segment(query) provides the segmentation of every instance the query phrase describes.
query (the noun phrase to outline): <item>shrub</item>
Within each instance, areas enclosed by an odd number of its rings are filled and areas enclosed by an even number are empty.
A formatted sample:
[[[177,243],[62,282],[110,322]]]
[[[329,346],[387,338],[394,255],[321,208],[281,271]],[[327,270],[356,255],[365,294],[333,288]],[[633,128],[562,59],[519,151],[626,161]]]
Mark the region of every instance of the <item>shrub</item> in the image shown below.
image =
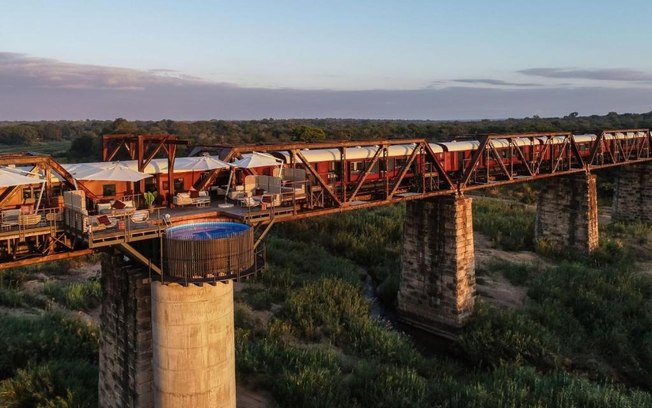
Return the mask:
[[[343,333],[345,323],[350,319],[366,317],[370,312],[370,303],[363,297],[358,288],[339,279],[325,278],[306,285],[289,296],[286,305],[286,310],[288,315],[300,330],[305,337],[314,339],[323,334],[334,339]]]
[[[18,370],[15,376],[0,382],[0,404],[6,408],[33,407],[96,407],[98,398],[97,391],[98,370],[97,366],[82,360],[54,360],[47,363]]]
[[[503,200],[499,200],[475,197],[473,203],[473,223],[474,229],[486,235],[494,244],[501,248],[508,250],[530,250],[534,249],[535,210],[522,204]]]
[[[426,404],[426,397],[427,381],[413,369],[399,366],[362,364],[354,371],[349,385],[353,400],[361,406],[396,408],[404,407],[409,408],[431,406]]]
[[[98,329],[78,319],[65,316],[61,313],[47,312],[39,316],[23,316],[19,317],[7,316],[0,316],[0,350],[4,350],[0,355],[0,378],[6,378],[13,375],[17,369],[24,368],[30,363],[38,364],[53,359],[81,359],[97,365],[98,354]]]
[[[59,303],[72,310],[89,310],[96,307],[101,303],[102,295],[101,285],[98,279],[93,279],[83,282],[75,282],[67,284],[63,284],[58,282],[50,282],[45,285],[43,289],[44,294],[53,298]]]
[[[557,366],[559,359],[559,345],[556,338],[542,325],[530,318],[526,313],[518,312],[502,311],[483,304],[479,304],[471,321],[465,329],[461,337],[461,346],[469,358],[475,363],[483,365],[496,366],[506,363],[521,363],[526,362],[543,367]]]

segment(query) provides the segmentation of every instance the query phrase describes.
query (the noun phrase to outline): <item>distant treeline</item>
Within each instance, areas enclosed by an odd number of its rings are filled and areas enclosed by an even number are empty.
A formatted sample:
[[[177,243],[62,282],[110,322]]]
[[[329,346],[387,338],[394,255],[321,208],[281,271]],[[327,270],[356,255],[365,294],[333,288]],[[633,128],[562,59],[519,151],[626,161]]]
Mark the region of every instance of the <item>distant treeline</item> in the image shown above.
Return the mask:
[[[357,119],[294,119],[284,120],[271,119],[243,121],[214,120],[189,122],[168,120],[154,121],[128,121],[121,118],[111,121],[87,120],[83,121],[27,122],[0,122],[0,144],[9,145],[37,146],[55,141],[72,141],[70,149],[67,153],[68,159],[100,159],[100,135],[106,133],[170,133],[191,141],[191,144],[216,144],[261,143],[296,140],[306,141],[383,139],[392,138],[427,138],[431,140],[447,140],[455,138],[471,137],[489,133],[514,133],[556,131],[590,132],[613,128],[652,128],[652,112],[640,114],[620,114],[613,112],[603,116],[580,116],[574,112],[560,118],[543,118],[536,116],[519,119],[460,121],[369,120]]]

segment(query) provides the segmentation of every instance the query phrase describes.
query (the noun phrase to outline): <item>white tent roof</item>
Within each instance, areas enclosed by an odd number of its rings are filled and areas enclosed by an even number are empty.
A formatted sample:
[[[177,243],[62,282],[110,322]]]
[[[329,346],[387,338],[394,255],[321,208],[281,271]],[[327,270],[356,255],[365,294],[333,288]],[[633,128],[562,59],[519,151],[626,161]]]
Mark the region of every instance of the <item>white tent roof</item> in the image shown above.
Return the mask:
[[[161,159],[154,159],[144,168],[144,173],[153,175],[154,174],[166,174],[168,170],[168,161],[165,157]],[[180,173],[194,171],[200,171],[202,170],[192,168],[188,163],[196,163],[196,160],[202,157],[180,157],[175,159],[175,164],[174,173]],[[105,168],[111,165],[113,162],[94,162],[90,163],[85,163],[63,164],[63,167],[73,175],[81,169],[89,166]],[[134,171],[138,171],[138,164],[136,160],[119,161],[123,165]],[[208,156],[210,158],[221,162],[217,156]]]
[[[98,163],[102,165],[88,164],[79,167],[71,173],[77,180],[92,180],[115,181],[121,181],[134,182],[139,181],[145,178],[152,177],[151,175],[138,172],[119,162],[115,162],[113,163]]]
[[[175,160],[175,164],[174,171],[208,171],[216,169],[227,168],[232,167],[224,161],[222,161],[215,157],[204,155],[205,156],[179,158]]]
[[[0,168],[0,188],[10,187],[13,186],[26,185],[42,183],[43,181],[42,179],[28,176],[20,174],[16,171],[11,170],[6,168]]]
[[[283,161],[271,155],[266,153],[253,152],[251,153],[243,154],[241,158],[232,162],[232,165],[239,168],[249,168],[271,166],[276,166],[281,165]]]

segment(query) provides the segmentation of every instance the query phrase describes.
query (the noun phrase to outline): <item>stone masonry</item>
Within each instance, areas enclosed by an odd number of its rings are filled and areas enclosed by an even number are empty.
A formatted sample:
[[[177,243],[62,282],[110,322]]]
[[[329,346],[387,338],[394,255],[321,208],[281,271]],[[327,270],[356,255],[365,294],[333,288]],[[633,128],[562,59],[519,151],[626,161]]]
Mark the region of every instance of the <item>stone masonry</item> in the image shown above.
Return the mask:
[[[556,250],[578,251],[585,254],[597,249],[599,240],[598,227],[596,175],[584,174],[556,177],[548,180],[545,186],[540,192],[537,205],[535,238],[551,246]]]
[[[475,297],[475,264],[472,219],[472,199],[467,197],[446,196],[408,202],[403,235],[403,247],[401,261],[401,280],[398,295],[398,310],[400,318],[405,323],[434,333],[448,335],[452,334],[462,327],[473,312]]]
[[[102,261],[102,278],[103,296],[101,318],[101,335],[99,359],[100,372],[99,377],[99,408],[135,407],[151,407],[153,403],[152,394],[152,338],[150,280],[147,270],[126,260],[120,253],[104,253]]]
[[[648,222],[652,222],[652,163],[625,166],[621,166],[614,191],[612,218],[615,222],[634,222],[639,221]]]

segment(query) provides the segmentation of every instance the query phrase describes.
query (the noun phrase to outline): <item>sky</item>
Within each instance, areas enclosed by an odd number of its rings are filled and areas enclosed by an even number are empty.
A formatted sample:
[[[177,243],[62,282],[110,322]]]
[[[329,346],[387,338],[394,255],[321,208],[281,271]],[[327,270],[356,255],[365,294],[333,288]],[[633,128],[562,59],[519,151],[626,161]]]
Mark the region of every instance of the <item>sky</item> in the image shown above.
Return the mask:
[[[652,110],[652,26],[647,19],[652,13],[652,1],[511,0],[409,1],[338,1],[198,1],[0,0],[0,120],[107,119],[119,118],[159,120],[292,118],[469,119],[564,115],[576,111],[583,115],[616,112],[647,112]]]

